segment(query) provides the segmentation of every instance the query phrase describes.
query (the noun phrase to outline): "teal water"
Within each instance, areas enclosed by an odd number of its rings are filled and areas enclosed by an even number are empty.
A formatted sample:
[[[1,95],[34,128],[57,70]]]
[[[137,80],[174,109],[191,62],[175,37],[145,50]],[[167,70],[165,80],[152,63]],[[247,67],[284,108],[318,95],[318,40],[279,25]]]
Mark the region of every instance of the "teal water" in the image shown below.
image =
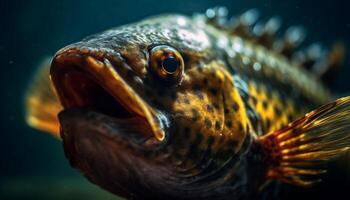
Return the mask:
[[[75,170],[71,168],[64,156],[61,143],[50,136],[30,128],[25,123],[23,117],[23,95],[31,76],[40,60],[47,55],[52,55],[60,48],[70,43],[75,42],[88,35],[119,25],[139,20],[147,16],[163,13],[176,12],[190,15],[195,12],[204,12],[207,8],[218,5],[227,6],[231,14],[240,13],[250,8],[257,8],[261,11],[262,19],[266,19],[270,16],[279,15],[283,20],[283,28],[296,24],[304,25],[308,31],[307,44],[316,41],[320,41],[329,46],[332,41],[342,41],[350,48],[350,14],[347,1],[338,0],[328,1],[322,0],[318,1],[290,0],[283,1],[277,0],[262,0],[240,1],[236,0],[170,1],[151,0],[147,1],[138,0],[130,1],[100,0],[102,1],[86,0],[71,1],[67,0],[56,1],[50,0],[13,1],[5,0],[0,0],[0,68],[1,101],[0,130],[0,199],[116,199],[112,195],[98,188],[87,181]],[[350,94],[350,78],[349,53],[347,53],[347,60],[345,66],[331,87],[337,94],[346,93]]]

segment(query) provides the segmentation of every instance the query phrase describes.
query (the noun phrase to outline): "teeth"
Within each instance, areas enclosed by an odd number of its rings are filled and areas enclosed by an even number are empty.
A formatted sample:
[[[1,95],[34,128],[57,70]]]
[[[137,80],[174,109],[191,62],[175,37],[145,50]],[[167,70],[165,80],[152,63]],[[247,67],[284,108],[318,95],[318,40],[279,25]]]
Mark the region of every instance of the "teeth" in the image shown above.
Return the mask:
[[[88,63],[90,74],[94,75],[98,81],[110,91],[112,96],[119,99],[117,100],[128,110],[130,110],[140,116],[144,117],[148,122],[152,130],[155,137],[160,141],[164,140],[165,134],[161,127],[161,123],[156,112],[134,92],[132,88],[128,85],[118,73],[108,59],[106,59],[102,62],[97,60],[90,56],[86,57],[86,62]],[[123,96],[120,95],[123,94]]]

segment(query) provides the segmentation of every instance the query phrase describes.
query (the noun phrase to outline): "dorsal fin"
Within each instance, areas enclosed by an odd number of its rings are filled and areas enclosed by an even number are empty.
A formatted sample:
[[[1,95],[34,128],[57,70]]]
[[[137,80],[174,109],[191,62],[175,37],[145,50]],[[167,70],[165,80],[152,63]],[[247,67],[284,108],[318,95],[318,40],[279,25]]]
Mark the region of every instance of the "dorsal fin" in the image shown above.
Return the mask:
[[[325,52],[320,43],[315,43],[303,50],[298,51],[292,55],[292,62],[297,65],[302,67],[308,70],[311,70],[316,63],[324,56]]]
[[[278,17],[272,17],[264,23],[260,22],[257,23],[259,13],[257,9],[251,9],[238,16],[227,19],[228,11],[226,7],[215,7],[207,10],[204,16],[207,23],[230,34],[246,39],[258,45],[261,45],[286,57],[292,64],[305,68],[318,76],[319,78],[327,83],[334,79],[334,75],[339,69],[342,64],[345,50],[344,46],[340,43],[335,44],[331,50],[327,53],[323,47],[318,43],[313,44],[303,50],[297,50],[305,38],[306,32],[304,28],[300,26],[293,26],[287,29],[283,37],[277,40],[275,36],[281,25],[281,19]]]
[[[277,32],[281,25],[281,19],[278,17],[272,17],[265,23],[258,23],[254,26],[253,31],[254,34],[256,38],[256,42],[268,48],[271,48],[274,42],[276,32]]]
[[[251,9],[245,12],[239,16],[230,18],[230,20],[227,19],[228,11],[226,7],[216,7],[212,8],[206,9],[205,16],[207,23],[212,25],[218,28],[226,31],[232,34],[245,38],[253,38],[252,26],[254,25],[258,18],[259,14],[257,10],[258,9]]]
[[[205,17],[206,15],[206,21],[210,24],[218,28],[223,28],[225,27],[227,23],[227,19],[228,11],[226,7],[213,7],[215,8],[210,8],[206,10]]]
[[[345,48],[343,44],[339,43],[334,44],[330,52],[325,49],[318,43],[314,43],[304,50],[303,51],[299,51],[294,54],[292,58],[292,62],[299,66],[300,66],[310,71],[318,76],[322,80],[327,83],[330,83],[335,77],[335,75],[340,68],[343,62],[345,52]]]
[[[277,41],[274,45],[274,49],[278,52],[282,54],[288,58],[291,58],[294,52],[299,46],[305,38],[306,34],[304,28],[303,28],[299,26],[293,26],[289,28],[288,28],[283,39]]]
[[[256,22],[259,16],[259,13],[257,9],[250,9],[239,16],[237,17],[232,17],[229,22],[228,25],[228,31],[232,34],[245,38],[253,38],[252,28],[253,26]]]

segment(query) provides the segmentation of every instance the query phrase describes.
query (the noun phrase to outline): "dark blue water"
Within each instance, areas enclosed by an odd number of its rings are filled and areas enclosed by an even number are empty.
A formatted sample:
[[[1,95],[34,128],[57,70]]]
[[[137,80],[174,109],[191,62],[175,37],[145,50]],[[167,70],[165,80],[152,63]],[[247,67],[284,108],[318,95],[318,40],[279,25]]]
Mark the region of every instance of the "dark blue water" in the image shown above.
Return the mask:
[[[194,1],[160,1],[155,0],[149,1],[136,0],[130,1],[102,0],[80,0],[76,1],[66,0],[40,0],[20,1],[0,0],[0,56],[1,70],[0,74],[1,96],[0,133],[0,196],[13,199],[20,199],[24,197],[35,199],[39,198],[72,199],[83,198],[89,196],[93,199],[98,196],[111,197],[85,181],[75,170],[71,169],[63,154],[61,143],[50,136],[27,127],[23,118],[23,94],[27,84],[36,66],[45,55],[52,55],[58,49],[70,43],[78,41],[83,37],[116,26],[140,20],[145,17],[162,13],[180,13],[190,15],[196,12],[204,12],[208,7],[223,5],[229,8],[230,14],[238,14],[250,8],[257,8],[261,11],[262,19],[277,15],[283,19],[283,30],[290,25],[304,25],[308,33],[306,43],[316,42],[320,41],[327,46],[336,41],[343,41],[346,46],[350,48],[350,17],[349,6],[346,0],[319,1],[293,0],[254,0],[244,1],[232,0],[222,1],[218,0]],[[331,87],[338,94],[350,92],[350,54],[347,52],[347,60],[344,67]]]

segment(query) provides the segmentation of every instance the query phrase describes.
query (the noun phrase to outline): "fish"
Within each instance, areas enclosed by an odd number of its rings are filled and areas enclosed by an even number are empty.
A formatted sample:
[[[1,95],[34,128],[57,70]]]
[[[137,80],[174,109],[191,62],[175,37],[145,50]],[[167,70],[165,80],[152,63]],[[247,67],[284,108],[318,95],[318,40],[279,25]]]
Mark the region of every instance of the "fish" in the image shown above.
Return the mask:
[[[327,172],[326,164],[346,154],[350,148],[350,95],[335,99],[326,85],[332,78],[342,62],[344,55],[344,45],[336,44],[327,52],[316,43],[302,51],[298,49],[305,35],[301,27],[290,27],[279,40],[276,35],[281,22],[277,17],[263,22],[257,22],[258,10],[252,9],[239,16],[228,19],[225,7],[214,7],[204,13],[188,16],[177,14],[166,14],[147,18],[138,22],[117,27],[85,38],[61,49],[51,58],[46,59],[35,74],[26,94],[26,120],[30,126],[50,134],[62,141],[64,152],[72,167],[76,168],[91,182],[114,194],[127,199],[259,199],[270,182],[284,183],[304,187],[310,187],[320,182],[320,175]]]

